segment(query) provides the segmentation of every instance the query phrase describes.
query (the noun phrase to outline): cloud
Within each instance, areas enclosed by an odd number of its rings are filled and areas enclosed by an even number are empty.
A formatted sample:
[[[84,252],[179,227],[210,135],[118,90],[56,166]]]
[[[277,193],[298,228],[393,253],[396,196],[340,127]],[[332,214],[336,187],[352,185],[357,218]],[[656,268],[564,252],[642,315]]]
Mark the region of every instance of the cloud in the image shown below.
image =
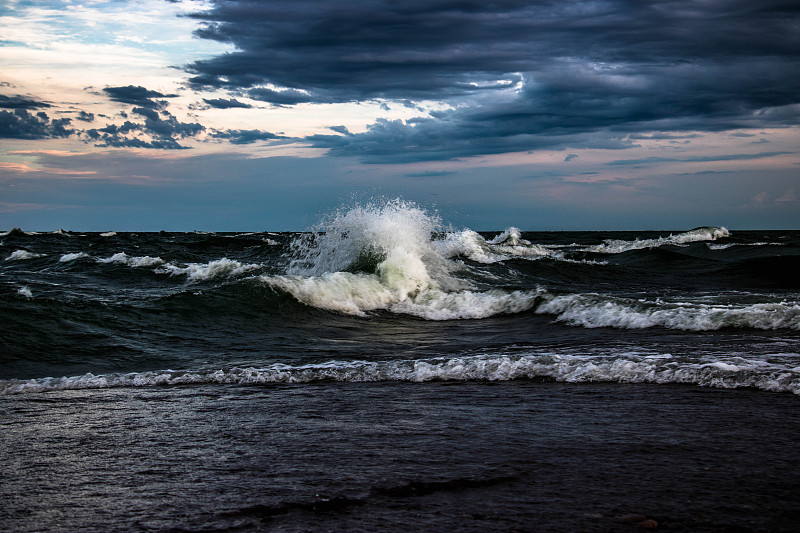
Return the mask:
[[[797,200],[794,189],[789,189],[776,199],[775,202],[782,203],[793,203],[797,202]]]
[[[63,118],[51,120],[45,112],[39,112],[33,115],[23,108],[18,108],[11,111],[0,110],[0,138],[31,139],[39,139],[67,137],[73,134],[75,130],[69,127],[71,119]]]
[[[93,122],[95,119],[95,114],[91,113],[81,110],[76,118],[77,120],[87,122]]]
[[[198,89],[223,89],[277,105],[374,100],[404,102],[437,101],[445,104],[440,111],[414,121],[379,120],[357,135],[317,135],[308,138],[314,146],[329,148],[333,154],[407,161],[461,157],[518,150],[596,146],[601,140],[621,147],[637,135],[674,135],[800,125],[800,33],[796,32],[800,12],[790,4],[776,0],[755,3],[738,0],[676,4],[671,0],[568,2],[410,0],[394,3],[378,0],[347,4],[317,0],[280,0],[258,3],[242,0],[215,2],[210,10],[192,15],[204,25],[195,32],[198,37],[233,44],[235,51],[187,64],[191,82]]]
[[[154,108],[160,108],[165,106],[164,101],[152,100],[155,98],[170,98],[178,96],[177,94],[164,94],[157,91],[149,90],[141,86],[127,85],[129,86],[107,87],[102,90],[114,101],[143,107]]]
[[[0,108],[9,109],[34,109],[51,107],[52,105],[32,99],[23,97],[18,95],[13,97],[2,95],[0,95]]]
[[[278,91],[265,88],[255,88],[248,91],[247,96],[252,99],[271,103],[276,105],[287,106],[314,101],[314,99],[310,94],[300,91],[292,89],[280,90]]]
[[[237,108],[252,108],[252,106],[246,103],[239,101],[235,99],[228,99],[219,98],[215,99],[202,99],[205,103],[214,108],[220,109]]]
[[[204,131],[205,127],[198,123],[184,123],[179,121],[167,111],[151,109],[146,107],[134,107],[130,113],[146,118],[144,123],[138,123],[127,120],[121,125],[110,124],[102,128],[94,128],[83,132],[90,142],[95,142],[97,146],[107,147],[151,148],[162,149],[184,149],[188,147],[180,144],[177,140],[193,137]]]
[[[286,139],[286,137],[265,131],[259,130],[243,130],[233,130],[217,131],[211,134],[212,138],[229,140],[233,144],[241,145],[244,144],[250,144],[259,141],[269,140]]]

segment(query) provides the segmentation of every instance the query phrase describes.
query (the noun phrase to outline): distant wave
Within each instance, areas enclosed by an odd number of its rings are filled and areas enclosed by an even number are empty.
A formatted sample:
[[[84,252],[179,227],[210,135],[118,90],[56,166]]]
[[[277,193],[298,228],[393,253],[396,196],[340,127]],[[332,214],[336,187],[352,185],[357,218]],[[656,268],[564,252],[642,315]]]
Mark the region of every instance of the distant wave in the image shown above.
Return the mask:
[[[653,239],[636,239],[632,241],[609,239],[600,244],[586,247],[585,250],[590,252],[608,254],[616,254],[634,250],[655,248],[667,245],[683,245],[694,242],[713,241],[721,238],[730,237],[730,233],[725,227],[700,227],[686,232]]]
[[[623,383],[688,384],[721,388],[749,387],[768,391],[800,394],[800,367],[736,357],[710,362],[691,362],[664,355],[651,356],[629,353],[610,358],[605,357],[553,354],[480,356],[391,361],[332,361],[318,364],[300,365],[274,364],[259,368],[254,367],[206,370],[170,370],[101,375],[87,374],[79,376],[0,381],[0,395],[7,395],[64,390],[211,384],[261,385],[270,384],[301,384],[327,381],[356,382],[402,381],[411,382],[452,381],[506,381],[524,379],[541,379],[572,383],[611,382]]]
[[[550,297],[536,309],[536,313],[553,314],[557,320],[572,325],[590,328],[607,327],[634,329],[657,327],[680,330],[711,331],[724,328],[777,329],[800,329],[800,303],[783,301],[752,304],[729,304],[681,301],[673,302],[661,300],[632,299],[593,294],[570,294]]]

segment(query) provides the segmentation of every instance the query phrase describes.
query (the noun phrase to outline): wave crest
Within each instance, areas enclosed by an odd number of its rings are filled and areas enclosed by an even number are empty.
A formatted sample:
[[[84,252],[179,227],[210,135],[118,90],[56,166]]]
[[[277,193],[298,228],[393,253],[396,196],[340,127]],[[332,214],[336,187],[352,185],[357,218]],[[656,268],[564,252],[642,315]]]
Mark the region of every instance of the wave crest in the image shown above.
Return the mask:
[[[724,227],[700,227],[689,231],[665,237],[661,237],[654,239],[636,239],[632,241],[608,239],[601,244],[587,247],[586,251],[597,253],[610,254],[617,254],[633,250],[646,249],[650,249],[668,245],[683,245],[694,242],[713,241],[730,236],[730,232]]]
[[[379,361],[330,361],[325,363],[302,365],[273,364],[262,368],[249,367],[200,371],[180,371],[170,370],[104,375],[85,374],[81,376],[0,381],[0,395],[6,395],[64,390],[209,384],[263,385],[268,384],[300,384],[326,381],[355,382],[403,381],[408,382],[451,381],[506,381],[522,379],[541,379],[572,383],[614,382],[621,383],[691,384],[719,388],[751,387],[768,391],[800,393],[800,368],[777,362],[752,361],[739,357],[732,357],[725,361],[701,362],[684,360],[667,355],[645,355],[630,353],[615,357],[604,357],[560,354],[490,355],[419,360]]]
[[[569,294],[551,297],[536,309],[537,313],[556,315],[556,320],[572,325],[590,328],[609,327],[632,329],[659,327],[678,330],[709,331],[727,328],[745,328],[769,330],[780,329],[800,329],[800,304],[783,301],[779,302],[735,305],[711,304],[699,302],[668,302],[661,300],[648,301],[591,294]]]
[[[493,256],[488,243],[474,231],[442,232],[439,217],[428,213],[412,203],[396,199],[377,204],[373,203],[339,212],[323,223],[317,231],[292,242],[293,252],[286,275],[260,277],[262,281],[274,288],[287,292],[301,302],[318,308],[362,316],[371,311],[382,310],[416,316],[431,320],[478,318],[532,309],[538,297],[538,291],[476,291],[470,282],[455,275],[464,266],[453,258],[469,254],[487,263],[499,259],[500,255]],[[506,248],[525,245],[517,229],[511,227],[501,241]]]

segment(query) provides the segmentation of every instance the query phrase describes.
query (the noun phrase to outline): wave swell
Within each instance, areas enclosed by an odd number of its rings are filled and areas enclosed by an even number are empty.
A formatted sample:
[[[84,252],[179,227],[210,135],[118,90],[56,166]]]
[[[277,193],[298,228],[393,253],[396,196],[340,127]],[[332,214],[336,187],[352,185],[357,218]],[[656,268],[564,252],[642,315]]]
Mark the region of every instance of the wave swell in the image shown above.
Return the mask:
[[[666,355],[650,356],[630,353],[612,358],[550,354],[514,356],[481,356],[393,361],[331,361],[326,363],[295,366],[277,363],[261,368],[252,367],[195,371],[180,371],[170,370],[104,375],[85,374],[81,376],[0,381],[0,395],[67,390],[211,384],[259,385],[274,384],[298,384],[331,381],[338,382],[370,382],[393,381],[416,382],[445,381],[505,381],[528,379],[575,383],[610,382],[623,383],[690,384],[720,388],[755,388],[768,391],[800,394],[800,368],[774,362],[748,360],[741,357],[731,357],[728,361],[698,362],[685,361]]]
[[[636,239],[632,241],[608,239],[601,244],[586,247],[585,251],[604,254],[618,254],[633,250],[650,249],[668,245],[675,245],[680,246],[695,242],[713,241],[730,236],[729,230],[724,227],[700,227],[689,231],[665,237],[661,237],[654,239]]]

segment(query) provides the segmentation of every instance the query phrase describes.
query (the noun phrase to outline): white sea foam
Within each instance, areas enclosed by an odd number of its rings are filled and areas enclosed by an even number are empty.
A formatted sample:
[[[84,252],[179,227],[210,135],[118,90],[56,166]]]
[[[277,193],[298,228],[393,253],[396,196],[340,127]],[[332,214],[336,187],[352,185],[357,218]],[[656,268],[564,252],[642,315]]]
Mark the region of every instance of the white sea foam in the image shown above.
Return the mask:
[[[4,259],[7,261],[27,260],[44,256],[46,254],[41,254],[33,253],[23,249],[18,249]]]
[[[488,262],[492,253],[485,241],[474,232],[446,233],[444,238],[434,238],[441,233],[438,217],[427,213],[415,205],[401,200],[393,200],[378,204],[369,204],[338,213],[322,225],[319,232],[294,242],[294,255],[286,276],[260,276],[264,283],[289,293],[302,303],[323,309],[361,316],[371,311],[381,310],[412,315],[431,320],[479,318],[531,309],[536,303],[538,291],[476,291],[470,283],[455,274],[464,266],[451,258],[469,254]]]
[[[510,227],[494,238],[488,241],[476,232],[469,229],[457,232],[448,232],[443,240],[437,243],[443,254],[448,257],[462,257],[478,263],[489,264],[516,258],[523,258],[536,259],[544,257],[555,259],[565,259],[561,253],[533,243],[522,238],[520,230],[514,227]]]
[[[785,243],[758,242],[754,243],[724,243],[726,244],[707,243],[706,245],[709,249],[714,250],[724,250],[733,247],[745,246],[749,247],[774,246],[785,246]]]
[[[682,245],[694,242],[711,241],[730,236],[730,233],[725,227],[701,227],[682,233],[654,239],[638,239],[631,241],[611,239],[606,240],[601,244],[586,247],[584,250],[597,253],[616,254],[639,249],[649,249],[667,245]]]
[[[229,277],[236,276],[262,268],[262,265],[256,264],[244,264],[238,261],[222,258],[205,264],[191,263],[185,266],[178,266],[168,263],[155,270],[155,273],[168,274],[172,276],[182,275],[186,275],[190,281],[203,281],[213,279],[219,277]]]
[[[173,386],[191,384],[237,384],[241,385],[280,384],[298,384],[325,381],[354,382],[404,381],[408,382],[451,381],[505,381],[523,379],[544,379],[572,383],[608,382],[629,383],[679,383],[721,388],[752,387],[768,391],[800,393],[800,368],[792,368],[784,364],[733,357],[727,360],[689,362],[667,354],[645,355],[630,353],[612,357],[550,353],[538,353],[527,355],[490,355],[412,360],[378,361],[333,361],[317,364],[300,365],[274,364],[259,368],[254,367],[187,371],[166,370],[135,373],[99,375],[87,374],[79,376],[0,381],[0,395],[81,389],[97,389],[123,387]]]
[[[29,299],[34,297],[33,296],[32,292],[29,287],[25,286],[18,288],[17,294],[24,297],[29,298]]]
[[[769,330],[778,329],[800,329],[800,303],[784,301],[768,303],[729,305],[705,303],[701,301],[687,302],[669,302],[661,300],[638,300],[593,294],[571,294],[549,297],[536,309],[537,313],[555,315],[557,320],[568,324],[590,328],[607,327],[634,329],[661,327],[680,330],[707,331],[729,328],[748,328]]]
[[[98,258],[96,262],[108,264],[111,263],[125,265],[132,267],[145,267],[156,266],[164,263],[163,259],[158,257],[144,256],[129,256],[124,252],[119,252],[107,258]]]
[[[62,255],[59,261],[62,262],[68,262],[87,257],[89,257],[89,254],[82,252],[75,253],[70,253]]]
[[[109,231],[109,232],[100,233],[100,236],[105,237],[112,237],[117,235],[117,233],[113,231]]]

